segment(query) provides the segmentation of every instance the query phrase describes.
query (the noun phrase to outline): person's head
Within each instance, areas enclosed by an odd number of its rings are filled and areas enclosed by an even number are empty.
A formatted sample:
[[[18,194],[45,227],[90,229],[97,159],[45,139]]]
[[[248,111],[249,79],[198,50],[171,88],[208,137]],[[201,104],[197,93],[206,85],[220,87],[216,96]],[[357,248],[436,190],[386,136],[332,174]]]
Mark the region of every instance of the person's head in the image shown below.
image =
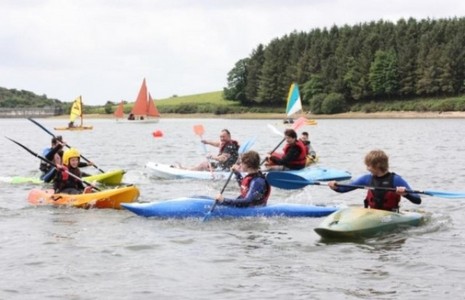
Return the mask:
[[[301,136],[301,140],[303,141],[307,141],[309,140],[309,136],[308,132],[302,132]]]
[[[220,140],[221,142],[225,142],[231,140],[231,135],[228,129],[223,129],[222,131],[221,129],[220,136]]]
[[[286,129],[284,133],[285,138],[287,143],[295,143],[295,142],[297,138],[297,133],[292,129]]]
[[[260,167],[260,157],[258,153],[255,151],[251,150],[249,151],[244,153],[241,157],[241,163],[250,169],[259,169]]]
[[[73,148],[69,148],[71,149],[67,149],[63,154],[63,158],[62,160],[64,165],[69,166],[74,168],[78,167],[79,163],[80,154],[77,149]]]
[[[53,147],[54,146],[59,142],[62,142],[62,136],[60,135],[59,136],[55,136],[51,139],[51,143]]]
[[[364,161],[367,168],[371,173],[376,173],[383,174],[389,171],[389,159],[387,155],[384,151],[376,149],[369,152],[365,157]]]

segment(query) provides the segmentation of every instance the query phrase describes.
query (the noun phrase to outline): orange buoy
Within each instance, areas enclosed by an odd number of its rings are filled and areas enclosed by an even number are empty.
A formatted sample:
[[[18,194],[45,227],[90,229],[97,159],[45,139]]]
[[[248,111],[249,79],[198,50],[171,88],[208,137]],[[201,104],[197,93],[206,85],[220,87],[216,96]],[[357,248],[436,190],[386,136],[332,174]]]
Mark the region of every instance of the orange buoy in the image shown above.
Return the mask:
[[[159,130],[155,130],[152,134],[154,138],[155,137],[156,138],[161,137],[163,136],[163,132]]]

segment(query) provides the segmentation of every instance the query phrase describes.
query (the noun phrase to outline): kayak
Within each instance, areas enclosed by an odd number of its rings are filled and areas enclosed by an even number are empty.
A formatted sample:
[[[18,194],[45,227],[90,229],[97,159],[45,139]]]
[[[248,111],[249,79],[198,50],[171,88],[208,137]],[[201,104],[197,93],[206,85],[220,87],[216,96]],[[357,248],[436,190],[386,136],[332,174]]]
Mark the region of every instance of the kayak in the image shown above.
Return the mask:
[[[99,173],[84,177],[82,179],[90,183],[94,181],[107,185],[116,185],[121,184],[125,171],[121,169],[117,170],[114,170],[103,173]],[[13,176],[11,177],[0,177],[0,182],[15,184],[42,184],[44,183],[41,179],[36,177],[31,177]]]
[[[208,171],[195,171],[183,169],[165,164],[152,162],[148,162],[145,166],[150,172],[152,176],[163,179],[186,179],[209,180],[219,180],[228,179],[230,172],[224,171],[216,171],[212,172]],[[346,180],[351,178],[351,174],[349,172],[341,170],[312,166],[301,170],[283,171],[272,171],[275,172],[282,172],[296,174],[308,180],[319,181],[342,180]]]
[[[30,204],[38,206],[43,205],[66,206],[70,206],[84,208],[111,208],[120,209],[122,203],[128,203],[136,201],[139,196],[139,190],[136,186],[132,185],[131,186],[127,186],[90,193],[73,195],[60,193],[54,193],[53,189],[46,190],[34,189],[29,192],[28,201]]]
[[[343,208],[333,213],[324,219],[322,223],[318,227],[313,230],[323,238],[361,238],[368,237],[387,232],[400,228],[419,225],[425,220],[425,215],[418,212],[403,212],[399,213],[376,209],[356,208]]]
[[[117,185],[121,184],[125,171],[121,169],[116,170],[108,171],[104,173],[99,173],[84,177],[82,178],[86,181],[91,182],[96,181],[103,184],[108,185]]]
[[[122,203],[122,207],[140,216],[146,217],[169,218],[174,218],[178,219],[185,218],[204,218],[211,208],[214,203],[214,199],[207,197],[185,197],[158,202],[142,203]],[[271,204],[266,206],[242,208],[227,206],[218,204],[208,217],[213,218],[232,218],[255,217],[319,217],[326,216],[336,211],[337,207],[330,207],[299,204],[280,203],[276,204]]]

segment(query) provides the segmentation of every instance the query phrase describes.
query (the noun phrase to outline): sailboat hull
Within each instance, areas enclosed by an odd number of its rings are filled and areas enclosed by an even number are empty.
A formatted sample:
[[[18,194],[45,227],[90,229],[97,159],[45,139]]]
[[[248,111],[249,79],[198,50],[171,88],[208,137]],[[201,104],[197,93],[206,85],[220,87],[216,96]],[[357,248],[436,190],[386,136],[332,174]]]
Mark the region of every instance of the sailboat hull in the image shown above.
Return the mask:
[[[136,120],[118,119],[116,119],[116,123],[119,124],[149,124],[158,123],[159,121],[159,119],[152,119]]]
[[[75,131],[88,130],[92,130],[93,128],[93,126],[79,126],[77,127],[54,127],[55,130],[64,130]]]

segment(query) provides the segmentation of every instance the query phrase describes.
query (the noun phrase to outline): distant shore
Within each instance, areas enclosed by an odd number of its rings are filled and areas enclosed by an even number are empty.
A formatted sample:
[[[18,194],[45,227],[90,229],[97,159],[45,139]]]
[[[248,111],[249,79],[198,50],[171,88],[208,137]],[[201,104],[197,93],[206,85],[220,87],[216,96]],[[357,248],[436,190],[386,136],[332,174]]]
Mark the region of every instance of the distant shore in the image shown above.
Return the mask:
[[[465,112],[461,112],[457,111],[458,112],[377,112],[373,113],[353,112],[329,115],[322,115],[304,114],[309,119],[458,119],[465,118]],[[226,114],[222,115],[208,114],[163,114],[161,118],[171,118],[190,119],[199,118],[222,119],[285,119],[285,114],[269,113],[245,113],[243,114]],[[85,115],[85,119],[110,119],[114,118],[112,114],[94,114],[90,115]],[[54,116],[53,118],[64,119],[68,118],[68,115]],[[298,118],[301,115],[297,115]]]

